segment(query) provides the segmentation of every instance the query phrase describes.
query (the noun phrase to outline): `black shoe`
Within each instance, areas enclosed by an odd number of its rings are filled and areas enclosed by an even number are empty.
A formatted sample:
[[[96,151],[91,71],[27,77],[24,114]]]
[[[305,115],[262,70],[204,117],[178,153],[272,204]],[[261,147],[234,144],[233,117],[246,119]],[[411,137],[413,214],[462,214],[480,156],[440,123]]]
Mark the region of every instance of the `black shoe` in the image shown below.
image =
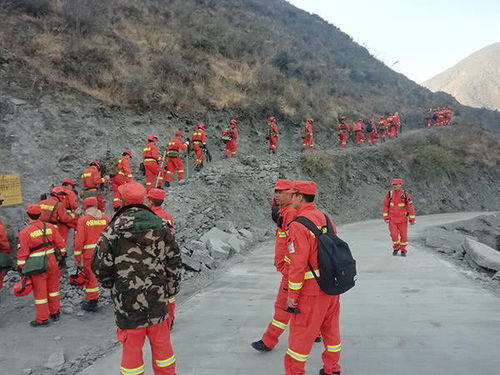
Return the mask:
[[[328,374],[323,370],[325,369],[321,369],[319,373],[319,375],[330,375]],[[342,373],[338,372],[332,372],[331,375],[339,375]]]
[[[268,352],[272,350],[272,349],[267,347],[263,342],[262,340],[258,340],[260,341],[253,342],[251,345],[254,349],[260,352]]]
[[[30,324],[32,327],[40,327],[47,326],[49,325],[49,321],[47,320],[40,322],[39,322],[35,320],[36,321],[31,321]]]
[[[317,343],[322,342],[322,340],[321,335],[319,335],[315,338],[314,342]]]
[[[84,301],[81,306],[82,308],[82,310],[90,312],[97,312],[98,310],[98,300],[87,300],[89,301]]]
[[[55,322],[55,321],[59,321],[60,319],[60,312],[54,314],[50,314],[50,318]]]
[[[170,325],[170,331],[172,331],[174,325],[175,319],[175,318],[171,320]]]
[[[404,257],[406,257],[407,256],[405,252],[401,252],[401,256]]]
[[[399,255],[398,254],[398,250],[394,250],[392,255],[395,256]]]
[[[170,187],[170,182],[166,181],[165,183],[165,187]]]

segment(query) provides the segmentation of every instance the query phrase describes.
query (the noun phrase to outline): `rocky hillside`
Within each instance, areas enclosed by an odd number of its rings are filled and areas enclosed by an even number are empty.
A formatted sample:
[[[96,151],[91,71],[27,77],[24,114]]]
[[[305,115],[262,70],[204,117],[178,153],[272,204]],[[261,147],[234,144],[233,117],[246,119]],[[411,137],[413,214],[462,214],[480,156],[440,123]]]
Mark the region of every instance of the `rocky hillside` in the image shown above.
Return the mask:
[[[486,47],[480,50],[475,52],[452,67],[425,82],[423,84],[434,92],[441,91],[451,94],[462,104],[474,107],[500,110],[500,42]]]

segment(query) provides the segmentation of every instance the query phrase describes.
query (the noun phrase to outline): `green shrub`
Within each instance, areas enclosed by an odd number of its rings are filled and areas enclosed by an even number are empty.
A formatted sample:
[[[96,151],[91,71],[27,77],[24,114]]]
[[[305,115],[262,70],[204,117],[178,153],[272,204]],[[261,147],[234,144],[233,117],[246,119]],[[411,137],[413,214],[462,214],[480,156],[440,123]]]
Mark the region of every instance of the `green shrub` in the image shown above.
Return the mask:
[[[323,176],[331,173],[332,169],[332,157],[326,153],[317,151],[313,151],[311,152],[306,152],[301,156],[300,161],[301,167],[304,173],[312,178]]]
[[[443,177],[448,173],[456,171],[455,165],[456,159],[452,152],[438,145],[430,145],[422,147],[418,150],[412,163],[411,164],[411,172],[416,179],[420,180],[431,181],[439,179]]]

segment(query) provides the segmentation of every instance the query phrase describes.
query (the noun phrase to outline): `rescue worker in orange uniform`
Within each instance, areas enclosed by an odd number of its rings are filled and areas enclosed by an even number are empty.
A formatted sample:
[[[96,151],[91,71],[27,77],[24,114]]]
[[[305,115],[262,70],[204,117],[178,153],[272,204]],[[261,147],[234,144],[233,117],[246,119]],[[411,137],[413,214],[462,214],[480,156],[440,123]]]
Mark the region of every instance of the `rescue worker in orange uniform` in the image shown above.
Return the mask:
[[[36,319],[30,323],[33,327],[41,326],[45,326],[49,324],[49,317],[54,321],[60,320],[60,292],[59,285],[61,274],[55,254],[55,248],[62,249],[65,247],[65,243],[59,232],[55,226],[49,223],[42,222],[40,218],[42,211],[38,204],[33,204],[27,207],[27,212],[30,222],[19,234],[18,242],[17,261],[18,268],[22,269],[25,265],[29,257],[48,256],[48,270],[44,273],[30,276],[33,284],[34,297],[34,301],[36,312]]]
[[[355,134],[358,147],[364,143],[364,139],[365,139],[363,130],[365,129],[365,125],[362,119],[359,119],[358,121],[353,124],[353,130]]]
[[[305,365],[316,337],[321,333],[325,349],[322,355],[323,367],[320,371],[320,375],[340,374],[341,369],[339,363],[341,344],[339,325],[339,315],[340,309],[339,296],[326,294],[320,288],[312,273],[313,271],[320,277],[318,269],[318,241],[305,226],[293,220],[289,226],[289,239],[288,256],[290,260],[288,267],[288,292],[287,305],[293,312],[290,319],[289,346],[285,356],[285,375],[305,375]],[[293,194],[291,201],[298,217],[306,217],[320,227],[326,226],[325,214],[315,208],[316,184],[310,181],[294,181],[292,189],[288,191]],[[333,221],[332,226],[336,233]]]
[[[377,137],[378,138],[379,138],[376,132],[376,128],[373,120],[369,120],[369,122],[366,128],[366,131],[368,135],[368,145],[371,146],[376,144]]]
[[[158,152],[158,148],[156,144],[158,141],[158,137],[154,135],[151,135],[147,137],[148,143],[143,149],[143,160],[144,170],[146,181],[146,189],[148,192],[151,188],[161,186],[164,178],[162,168],[160,165],[162,158]]]
[[[393,114],[391,113],[388,114],[386,121],[387,121],[388,133],[390,139],[391,139],[395,138],[397,134],[397,130],[396,121]]]
[[[291,195],[288,191],[292,188],[292,182],[288,180],[276,180],[274,188],[275,195],[274,200],[279,207],[279,216],[277,221],[277,225],[275,245],[275,258],[274,263],[277,270],[282,276],[274,307],[274,314],[273,319],[268,326],[260,341],[252,342],[251,346],[256,350],[260,352],[269,352],[278,344],[279,338],[288,325],[290,318],[290,313],[286,311],[287,307],[288,285],[288,240],[287,229],[289,224],[296,216],[296,211],[290,203]]]
[[[205,124],[198,124],[197,129],[192,134],[191,138],[191,142],[193,145],[193,149],[196,156],[196,161],[195,170],[199,171],[203,167],[204,161],[204,150],[206,147],[207,140],[206,137],[206,128]]]
[[[302,150],[304,150],[308,148],[313,149],[315,148],[314,143],[313,129],[312,126],[314,122],[314,119],[310,118],[306,121],[305,126],[303,138]]]
[[[166,173],[165,182],[165,186],[169,187],[174,173],[177,173],[178,181],[180,181],[183,179],[184,171],[184,166],[183,161],[181,157],[181,151],[186,150],[188,145],[190,141],[182,142],[183,132],[179,130],[177,130],[173,139],[168,143],[166,156],[167,158]]]
[[[63,180],[62,187],[65,189],[66,193],[65,206],[67,210],[70,215],[75,217],[76,219],[76,214],[75,212],[78,208],[78,198],[75,189],[76,184],[74,180],[69,178],[67,178]]]
[[[226,148],[225,157],[227,158],[228,156],[233,157],[235,157],[237,152],[237,140],[239,135],[236,127],[237,123],[237,121],[233,119],[230,123],[229,129],[226,129],[223,133],[225,132],[227,137],[229,138],[225,143]]]
[[[132,150],[125,149],[122,154],[121,158],[117,162],[116,166],[117,174],[111,177],[112,189],[114,194],[113,201],[113,207],[115,211],[119,209],[121,205],[120,197],[119,193],[118,188],[122,185],[133,180],[133,177],[129,162],[132,157]]]
[[[69,235],[69,227],[76,227],[76,217],[69,214],[66,208],[66,195],[67,197],[66,189],[62,187],[54,187],[51,191],[50,196],[46,199],[39,202],[38,204],[41,210],[40,220],[43,222],[54,224],[65,243]],[[62,247],[61,252],[65,257],[66,253],[66,249]]]
[[[403,182],[401,178],[392,179],[392,185],[393,189],[386,194],[383,204],[383,217],[386,223],[388,223],[390,235],[393,242],[393,255],[397,256],[399,251],[401,251],[401,256],[405,257],[407,253],[408,237],[408,220],[412,226],[414,225],[416,220],[413,202],[411,196],[402,189]]]
[[[377,130],[379,138],[380,138],[384,143],[387,135],[387,123],[385,117],[386,116],[381,116],[377,125]]]
[[[2,221],[0,219],[0,252],[9,254],[11,252],[11,248],[7,238],[7,235],[5,227]],[[0,291],[2,290],[3,286],[3,279],[4,275],[2,270],[0,270]],[[0,200],[0,205],[2,205],[4,200]]]
[[[164,190],[155,188],[150,190],[146,196],[147,200],[147,206],[158,216],[165,220],[170,228],[172,233],[174,233],[174,219],[169,213],[162,209],[162,205],[166,197],[166,193]],[[173,326],[175,319],[175,311],[176,303],[175,296],[168,297],[168,310],[169,316],[167,320],[170,327],[174,327]]]
[[[341,116],[343,117],[340,117],[340,122],[337,127],[339,138],[341,148],[345,148],[347,147],[348,133],[350,129],[345,116]]]
[[[83,270],[86,275],[88,280],[85,285],[85,300],[82,304],[82,309],[86,311],[95,312],[97,311],[99,295],[99,289],[98,282],[91,268],[91,262],[97,242],[101,234],[110,221],[106,215],[98,209],[98,202],[96,197],[90,197],[83,200],[84,215],[78,219],[74,242],[74,249],[75,265]]]
[[[279,132],[275,117],[271,116],[268,120],[268,135],[267,135],[269,142],[269,149],[271,153],[276,153],[278,145],[278,136]]]
[[[109,176],[102,177],[101,172],[102,168],[100,163],[97,161],[92,161],[87,169],[83,172],[81,176],[82,180],[82,185],[85,192],[83,198],[84,199],[88,197],[97,197],[99,205],[99,209],[105,213],[106,203],[103,196],[99,191],[100,186],[105,183],[109,181]]]

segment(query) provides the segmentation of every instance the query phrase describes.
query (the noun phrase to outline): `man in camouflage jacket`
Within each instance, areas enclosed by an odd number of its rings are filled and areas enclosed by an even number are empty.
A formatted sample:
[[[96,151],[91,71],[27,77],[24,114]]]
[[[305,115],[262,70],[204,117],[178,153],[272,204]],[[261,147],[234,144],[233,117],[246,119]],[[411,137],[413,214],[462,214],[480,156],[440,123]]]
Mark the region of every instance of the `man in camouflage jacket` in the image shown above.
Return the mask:
[[[111,289],[117,325],[118,339],[123,345],[123,353],[121,367],[121,374],[141,374],[145,371],[142,356],[142,348],[147,335],[153,348],[153,367],[156,374],[175,374],[175,358],[170,342],[169,326],[167,321],[168,315],[168,298],[178,294],[182,270],[180,250],[166,222],[142,204],[146,193],[145,188],[140,183],[131,182],[120,186],[122,206],[100,237],[96,247],[92,261],[92,269],[103,287]]]

